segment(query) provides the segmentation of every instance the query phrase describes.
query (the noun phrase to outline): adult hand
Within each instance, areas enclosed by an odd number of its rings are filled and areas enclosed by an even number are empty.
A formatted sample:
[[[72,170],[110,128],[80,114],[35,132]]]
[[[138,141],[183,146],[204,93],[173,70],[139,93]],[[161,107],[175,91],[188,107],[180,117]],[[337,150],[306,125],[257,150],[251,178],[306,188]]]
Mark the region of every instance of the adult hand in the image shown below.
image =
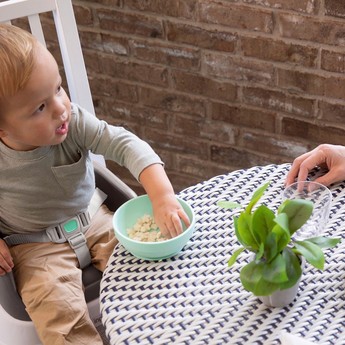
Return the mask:
[[[307,179],[309,171],[318,166],[328,169],[328,172],[322,176],[318,177],[315,181],[324,185],[329,185],[332,183],[340,181],[345,179],[345,147],[338,145],[322,144],[315,148],[315,149],[300,156],[295,159],[286,178],[285,185],[287,186],[294,182],[296,177],[298,181],[303,181]]]
[[[6,243],[1,238],[0,240],[0,276],[2,276],[6,274],[7,273],[11,272],[14,265],[12,257],[10,253],[10,251]]]

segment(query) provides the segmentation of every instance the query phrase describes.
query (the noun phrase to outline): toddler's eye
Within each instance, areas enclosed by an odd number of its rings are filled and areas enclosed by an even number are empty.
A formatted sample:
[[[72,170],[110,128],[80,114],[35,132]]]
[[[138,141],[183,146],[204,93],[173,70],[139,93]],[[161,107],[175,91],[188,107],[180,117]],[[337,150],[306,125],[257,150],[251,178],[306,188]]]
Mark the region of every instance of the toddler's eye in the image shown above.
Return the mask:
[[[45,106],[45,104],[41,104],[37,110],[38,112],[42,112],[44,110]]]
[[[62,89],[61,84],[59,87],[58,85],[57,92],[58,93],[60,93]]]

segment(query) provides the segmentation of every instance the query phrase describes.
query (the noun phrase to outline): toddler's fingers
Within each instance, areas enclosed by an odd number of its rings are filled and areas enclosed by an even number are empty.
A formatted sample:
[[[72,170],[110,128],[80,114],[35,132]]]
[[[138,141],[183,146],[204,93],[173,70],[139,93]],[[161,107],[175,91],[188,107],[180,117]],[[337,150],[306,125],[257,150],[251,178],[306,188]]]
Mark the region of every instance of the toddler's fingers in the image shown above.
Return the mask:
[[[187,227],[190,225],[190,220],[188,216],[184,210],[183,209],[179,209],[178,214],[179,216]]]

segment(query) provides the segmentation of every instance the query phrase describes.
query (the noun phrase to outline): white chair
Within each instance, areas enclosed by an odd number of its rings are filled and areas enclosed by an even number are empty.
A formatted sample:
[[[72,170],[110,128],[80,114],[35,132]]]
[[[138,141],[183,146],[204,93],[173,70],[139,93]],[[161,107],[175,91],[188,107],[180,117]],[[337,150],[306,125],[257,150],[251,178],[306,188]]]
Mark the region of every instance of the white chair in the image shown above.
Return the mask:
[[[45,40],[39,14],[52,11],[55,25],[70,96],[71,100],[94,114],[94,109],[76,24],[71,0],[9,0],[0,3],[0,22],[10,23],[15,19],[27,17],[32,34],[45,46]],[[16,290],[13,278],[10,273],[0,278],[0,345],[40,345],[35,329]],[[137,194],[132,190],[107,169],[102,158],[94,156],[94,163],[97,187],[109,195],[105,203],[113,211],[123,203]],[[91,316],[95,320],[99,315],[99,309],[98,298],[101,273],[91,266],[89,266],[83,270],[83,281],[85,288],[85,295]]]

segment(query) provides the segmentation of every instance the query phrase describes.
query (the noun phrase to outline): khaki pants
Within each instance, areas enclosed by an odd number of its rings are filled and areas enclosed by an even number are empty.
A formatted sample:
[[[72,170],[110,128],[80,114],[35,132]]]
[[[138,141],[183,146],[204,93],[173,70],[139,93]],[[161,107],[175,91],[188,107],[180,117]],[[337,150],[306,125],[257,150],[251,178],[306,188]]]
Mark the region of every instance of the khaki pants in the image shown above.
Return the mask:
[[[89,316],[86,302],[84,297],[81,274],[76,256],[68,243],[59,244],[51,243],[31,243],[14,246],[10,249],[14,260],[14,274],[18,291],[35,326],[41,341],[46,345],[61,345],[65,344],[82,345],[103,345],[102,341]],[[91,225],[86,234],[88,245],[90,249],[93,264],[99,271],[104,271],[107,262],[117,242],[112,227],[112,213],[103,205],[93,218]]]

